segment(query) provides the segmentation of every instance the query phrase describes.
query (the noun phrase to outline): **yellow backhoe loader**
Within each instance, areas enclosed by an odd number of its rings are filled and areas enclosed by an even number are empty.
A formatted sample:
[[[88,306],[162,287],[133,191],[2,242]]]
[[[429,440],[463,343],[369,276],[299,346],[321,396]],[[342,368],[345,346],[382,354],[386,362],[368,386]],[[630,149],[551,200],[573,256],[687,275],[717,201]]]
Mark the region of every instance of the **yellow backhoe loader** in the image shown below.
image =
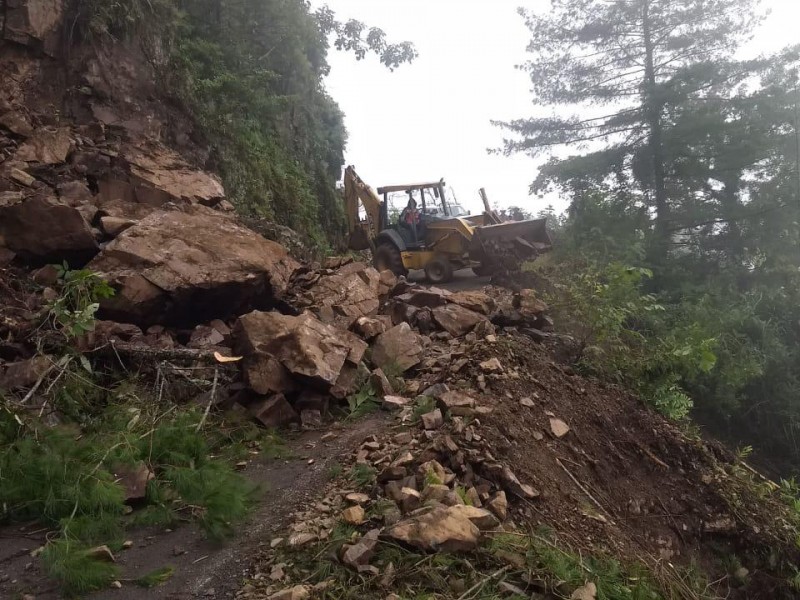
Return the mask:
[[[547,232],[545,219],[511,222],[503,222],[489,206],[485,191],[480,189],[485,211],[482,215],[468,215],[448,192],[444,180],[436,182],[387,186],[374,190],[360,179],[353,166],[345,169],[344,194],[349,233],[349,247],[353,250],[371,249],[375,266],[380,270],[389,269],[397,275],[406,275],[409,270],[423,270],[431,283],[442,283],[451,280],[455,269],[470,268],[478,275],[489,275],[516,269],[523,261],[532,259],[551,248],[551,241]],[[402,211],[392,201],[401,198]]]

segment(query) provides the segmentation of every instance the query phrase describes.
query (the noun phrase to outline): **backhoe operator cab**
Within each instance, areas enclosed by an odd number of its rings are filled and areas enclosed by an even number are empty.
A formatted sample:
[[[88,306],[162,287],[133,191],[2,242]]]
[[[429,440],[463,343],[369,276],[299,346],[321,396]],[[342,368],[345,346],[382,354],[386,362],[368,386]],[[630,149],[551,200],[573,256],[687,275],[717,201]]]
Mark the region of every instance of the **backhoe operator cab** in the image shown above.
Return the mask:
[[[493,272],[499,258],[507,257],[509,249],[515,255],[534,256],[549,246],[544,220],[502,224],[498,216],[489,208],[487,198],[483,195],[485,211],[482,215],[468,215],[447,188],[444,181],[380,187],[375,191],[358,177],[353,166],[348,166],[344,173],[344,200],[349,233],[349,247],[353,250],[372,249],[374,265],[379,270],[389,269],[397,275],[406,275],[409,270],[423,269],[429,281],[436,283],[449,282],[455,270],[471,266],[479,275]],[[500,250],[504,257],[497,255]]]

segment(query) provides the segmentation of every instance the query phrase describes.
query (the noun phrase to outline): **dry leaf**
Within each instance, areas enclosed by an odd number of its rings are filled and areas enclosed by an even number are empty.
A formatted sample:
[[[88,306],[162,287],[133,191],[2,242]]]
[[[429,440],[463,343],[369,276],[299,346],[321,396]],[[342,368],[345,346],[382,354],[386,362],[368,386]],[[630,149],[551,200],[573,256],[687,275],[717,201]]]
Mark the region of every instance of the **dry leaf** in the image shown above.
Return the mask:
[[[242,355],[233,357],[229,356],[225,356],[215,351],[214,356],[215,360],[220,363],[228,363],[237,362],[243,359]]]

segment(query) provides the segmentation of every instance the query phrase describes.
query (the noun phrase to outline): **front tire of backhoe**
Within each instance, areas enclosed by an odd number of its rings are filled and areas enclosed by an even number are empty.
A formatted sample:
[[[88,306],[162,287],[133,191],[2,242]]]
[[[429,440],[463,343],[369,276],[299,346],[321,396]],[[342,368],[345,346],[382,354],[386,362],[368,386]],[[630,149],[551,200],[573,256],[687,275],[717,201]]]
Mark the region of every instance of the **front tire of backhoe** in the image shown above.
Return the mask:
[[[408,273],[403,264],[400,250],[394,244],[385,242],[378,245],[375,250],[373,260],[374,266],[378,271],[389,270],[396,276],[406,276]]]
[[[425,271],[426,277],[430,283],[439,284],[451,281],[453,277],[453,265],[445,258],[440,256],[438,257],[434,257],[425,267]]]

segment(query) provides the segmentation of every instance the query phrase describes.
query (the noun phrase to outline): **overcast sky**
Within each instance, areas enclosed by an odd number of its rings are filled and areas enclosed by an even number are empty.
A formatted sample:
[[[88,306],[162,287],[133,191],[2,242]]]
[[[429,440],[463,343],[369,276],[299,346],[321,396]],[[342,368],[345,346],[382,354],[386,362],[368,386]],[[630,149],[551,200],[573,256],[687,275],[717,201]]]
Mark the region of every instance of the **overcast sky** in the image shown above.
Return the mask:
[[[507,120],[532,114],[530,85],[525,73],[514,68],[525,60],[528,32],[516,11],[517,6],[546,7],[549,0],[327,0],[316,5],[327,3],[341,19],[355,18],[384,29],[391,40],[412,40],[421,56],[411,64],[390,73],[374,56],[357,62],[351,54],[332,51],[329,59],[333,70],[327,80],[328,90],[344,111],[349,137],[346,159],[372,187],[445,178],[463,204],[474,210],[480,210],[478,189],[485,186],[491,200],[502,206],[519,205],[533,213],[554,201],[561,210],[566,205],[554,198],[540,199],[528,195],[528,186],[536,175],[536,162],[524,156],[505,157],[489,155],[486,149],[500,146],[504,131],[491,125],[490,120]],[[773,12],[752,41],[749,53],[769,52],[800,41],[800,0],[761,0]]]

